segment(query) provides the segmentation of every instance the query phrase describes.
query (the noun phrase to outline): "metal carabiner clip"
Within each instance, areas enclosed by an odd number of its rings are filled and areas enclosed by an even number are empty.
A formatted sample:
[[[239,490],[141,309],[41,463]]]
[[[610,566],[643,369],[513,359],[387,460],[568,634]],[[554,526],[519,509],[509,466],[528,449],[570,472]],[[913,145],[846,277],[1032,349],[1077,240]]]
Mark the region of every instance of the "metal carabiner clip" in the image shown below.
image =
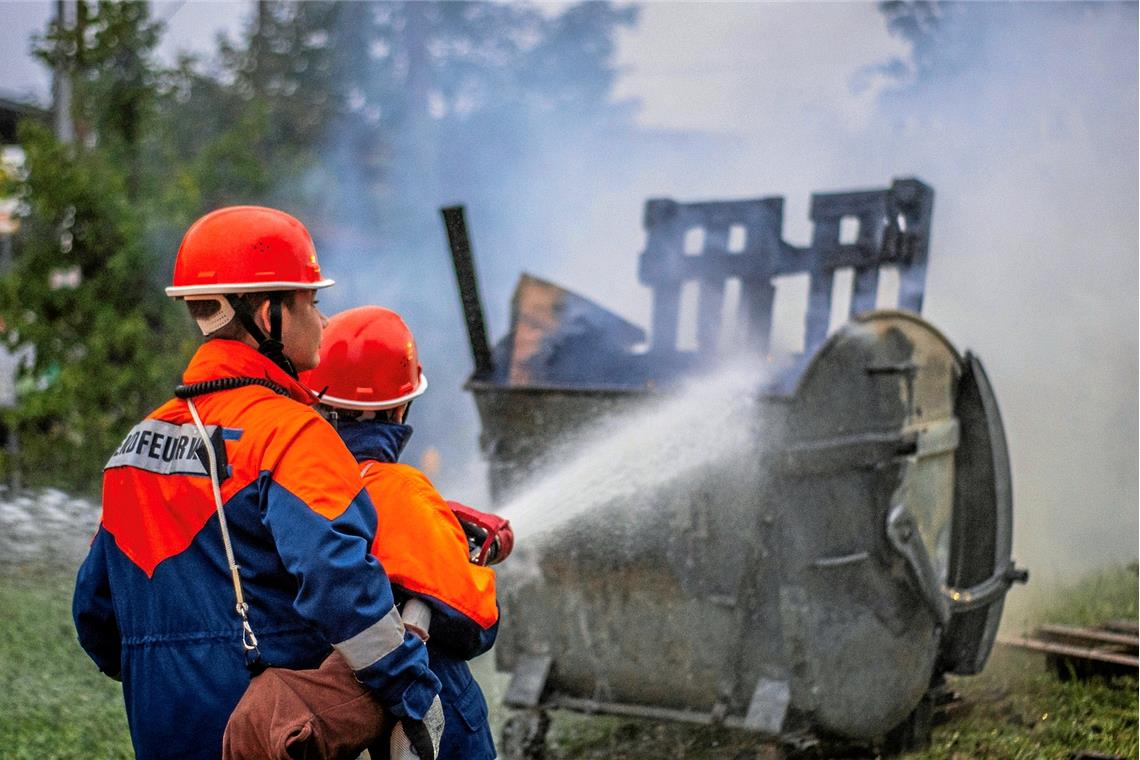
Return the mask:
[[[244,601],[240,601],[234,606],[242,621],[242,639],[244,648],[247,652],[256,650],[258,646],[258,642],[256,636],[252,630],[247,615],[248,605]]]
[[[257,639],[248,621],[243,616],[242,629],[243,627],[242,639],[244,648],[247,652],[256,650],[258,646]]]

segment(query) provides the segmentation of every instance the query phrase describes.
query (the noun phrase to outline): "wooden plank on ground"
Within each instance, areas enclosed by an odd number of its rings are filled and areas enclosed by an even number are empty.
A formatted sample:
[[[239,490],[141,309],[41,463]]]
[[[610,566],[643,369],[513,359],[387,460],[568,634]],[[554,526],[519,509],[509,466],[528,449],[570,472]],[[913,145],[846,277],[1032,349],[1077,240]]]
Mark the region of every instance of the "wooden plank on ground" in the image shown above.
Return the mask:
[[[999,637],[998,642],[1005,645],[1053,655],[1106,663],[1132,668],[1140,668],[1140,660],[1137,656],[1117,653],[1086,647],[1080,647],[1027,637]]]
[[[1104,644],[1128,648],[1136,652],[1138,645],[1138,636],[1124,633],[1117,633],[1106,630],[1054,624],[1047,624],[1039,627],[1034,635],[1062,639],[1075,643]]]

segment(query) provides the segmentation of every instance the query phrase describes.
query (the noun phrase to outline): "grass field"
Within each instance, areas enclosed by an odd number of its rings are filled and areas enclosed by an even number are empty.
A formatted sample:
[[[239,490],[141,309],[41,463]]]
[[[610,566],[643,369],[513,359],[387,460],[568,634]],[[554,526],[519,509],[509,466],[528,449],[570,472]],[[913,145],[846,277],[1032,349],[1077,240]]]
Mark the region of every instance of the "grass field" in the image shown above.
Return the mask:
[[[107,760],[133,758],[119,684],[102,675],[79,647],[71,621],[70,610],[73,577],[61,568],[5,567],[0,578],[0,756],[8,760],[50,760],[67,758]]]
[[[31,566],[0,566],[0,756],[8,760],[109,760],[132,757],[119,685],[99,674],[77,645],[69,614],[72,578],[69,571]],[[1137,679],[1061,683],[1047,672],[1039,659],[999,649],[981,676],[953,680],[952,686],[963,696],[963,711],[950,722],[937,728],[930,749],[904,756],[909,760],[993,758],[1066,760],[1073,752],[1088,751],[1137,758]],[[749,760],[771,756],[754,737],[732,732],[656,724],[651,722],[555,713],[548,744],[550,760],[607,759]],[[1095,573],[1069,589],[1039,590],[1066,601],[1033,613],[1011,607],[1010,614],[1027,624],[1051,621],[1091,625],[1112,618],[1137,618],[1137,567],[1133,565]],[[493,704],[504,678],[491,673],[490,659],[483,659],[476,668]],[[492,704],[492,724],[500,726],[505,714]]]

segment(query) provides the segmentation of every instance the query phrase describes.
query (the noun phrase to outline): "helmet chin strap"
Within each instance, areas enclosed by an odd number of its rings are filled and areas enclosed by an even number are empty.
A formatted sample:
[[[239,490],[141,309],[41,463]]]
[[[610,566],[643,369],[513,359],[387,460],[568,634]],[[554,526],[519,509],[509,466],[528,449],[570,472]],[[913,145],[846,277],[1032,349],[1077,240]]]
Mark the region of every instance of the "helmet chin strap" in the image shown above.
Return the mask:
[[[246,330],[257,343],[259,351],[295,379],[299,376],[290,359],[285,355],[282,339],[282,317],[281,313],[283,294],[279,292],[271,292],[268,296],[270,331],[268,338],[258,325],[246,301],[237,294],[226,294],[226,298]]]

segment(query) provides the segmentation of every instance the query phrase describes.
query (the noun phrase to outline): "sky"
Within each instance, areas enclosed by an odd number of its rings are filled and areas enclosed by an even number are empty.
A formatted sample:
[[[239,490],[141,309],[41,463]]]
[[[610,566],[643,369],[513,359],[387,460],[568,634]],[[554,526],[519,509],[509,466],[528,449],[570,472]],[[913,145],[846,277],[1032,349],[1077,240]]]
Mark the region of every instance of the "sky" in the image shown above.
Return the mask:
[[[649,293],[637,284],[637,255],[645,245],[640,213],[646,197],[669,197],[689,201],[784,195],[786,239],[804,245],[811,232],[807,216],[811,192],[887,186],[894,177],[917,176],[936,189],[925,315],[960,349],[982,357],[1000,400],[1013,462],[1015,495],[1015,557],[1045,579],[1137,557],[1138,526],[1138,201],[1137,6],[1131,3],[968,3],[947,17],[948,45],[934,56],[889,32],[876,6],[869,3],[648,3],[635,27],[619,36],[617,98],[638,100],[637,124],[666,147],[668,136],[692,136],[713,149],[665,150],[615,176],[581,173],[597,163],[560,167],[560,188],[527,188],[530,203],[550,206],[578,187],[573,223],[548,231],[539,255],[479,269],[493,339],[505,333],[508,299],[521,263],[530,272],[582,293],[639,325],[649,323]],[[49,78],[26,54],[28,33],[43,28],[53,3],[0,3],[0,94],[32,94],[46,103]],[[237,32],[249,6],[243,3],[156,3],[156,16],[169,20],[161,54],[169,60],[180,47],[208,52],[218,31]],[[519,240],[469,218],[478,252],[520,248]],[[527,224],[526,208],[518,208],[519,226]]]
[[[32,100],[45,106],[50,100],[50,72],[29,54],[31,34],[42,33],[55,11],[55,1],[0,0],[0,96]],[[185,50],[209,55],[217,32],[237,33],[248,11],[248,4],[233,2],[188,2],[152,2],[152,16],[167,23],[167,31],[160,45],[159,55],[166,61],[173,61],[178,50]]]

